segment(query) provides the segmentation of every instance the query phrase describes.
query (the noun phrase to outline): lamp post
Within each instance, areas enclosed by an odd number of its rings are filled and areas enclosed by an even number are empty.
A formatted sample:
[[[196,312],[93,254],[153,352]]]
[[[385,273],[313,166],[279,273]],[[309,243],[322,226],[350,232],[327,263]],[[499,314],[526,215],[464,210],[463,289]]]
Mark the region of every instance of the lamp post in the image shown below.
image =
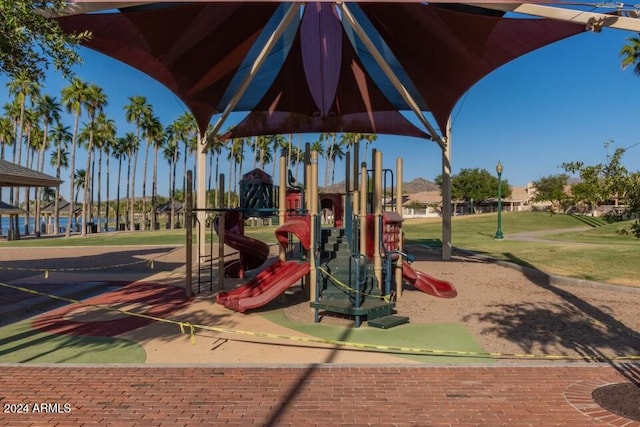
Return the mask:
[[[503,171],[503,167],[499,160],[496,167],[496,171],[498,175],[498,209],[497,226],[497,230],[494,238],[498,240],[502,240],[503,238],[501,218],[502,210],[502,183],[501,176]]]

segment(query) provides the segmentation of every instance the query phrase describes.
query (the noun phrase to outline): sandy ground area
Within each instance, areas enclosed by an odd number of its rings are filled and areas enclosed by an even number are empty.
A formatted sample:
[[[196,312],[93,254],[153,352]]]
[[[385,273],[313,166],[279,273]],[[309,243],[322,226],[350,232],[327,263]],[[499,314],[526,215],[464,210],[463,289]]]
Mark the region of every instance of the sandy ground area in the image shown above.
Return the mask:
[[[456,299],[438,299],[407,286],[397,302],[398,315],[409,316],[412,323],[462,323],[469,329],[483,348],[488,352],[548,354],[591,357],[640,355],[640,289],[561,280],[539,272],[505,267],[484,259],[466,256],[456,256],[449,262],[438,261],[438,256],[426,250],[412,248],[418,260],[413,265],[414,269],[453,283],[459,292]],[[147,352],[149,363],[411,363],[390,355],[321,348],[309,348],[284,340],[227,334],[211,331],[198,331],[192,346],[188,334],[182,334],[174,324],[154,324],[122,335],[141,343]],[[119,278],[128,277],[154,282],[181,286],[184,282],[184,250],[167,247],[140,247],[66,248],[12,249],[0,248],[0,266],[22,267],[26,270],[1,270],[4,283],[25,283],[44,280],[41,272],[36,275],[29,268],[52,268],[48,280],[75,280]],[[248,331],[300,336],[302,335],[264,319],[260,313],[240,314],[215,304],[212,293],[204,292],[186,309],[171,316],[181,321]],[[308,302],[291,296],[284,307],[286,317],[299,322],[313,322]],[[352,323],[348,320],[325,316],[321,322],[348,325]],[[81,267],[112,266],[107,269],[88,271]],[[80,271],[56,272],[54,268]],[[154,258],[153,271],[147,260]],[[282,300],[269,307],[281,307]]]

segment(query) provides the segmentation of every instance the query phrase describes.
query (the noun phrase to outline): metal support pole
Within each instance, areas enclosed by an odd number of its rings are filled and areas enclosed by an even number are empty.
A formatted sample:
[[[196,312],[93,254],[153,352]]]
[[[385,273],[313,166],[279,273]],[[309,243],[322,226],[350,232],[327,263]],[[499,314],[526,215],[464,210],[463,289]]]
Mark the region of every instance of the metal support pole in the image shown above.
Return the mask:
[[[503,167],[499,161],[496,167],[496,171],[498,175],[498,199],[497,226],[497,230],[494,238],[497,240],[502,240],[503,238],[501,215],[502,215],[502,182],[501,175],[502,177]]]
[[[360,221],[360,252],[366,259],[367,251],[366,247],[367,239],[366,225],[367,205],[367,178],[368,180],[366,162],[363,162],[361,166],[361,174],[360,197],[359,215]]]
[[[448,142],[442,150],[442,252],[441,254],[442,260],[446,261],[451,259],[452,251],[452,236],[451,229],[452,219],[451,186],[451,148],[450,125],[450,118],[447,124],[447,140]]]
[[[321,231],[316,229],[316,221],[318,214],[318,152],[316,151],[311,152],[310,169],[310,185],[311,193],[308,198],[309,199],[310,213],[310,251],[309,255],[310,269],[310,278],[309,282],[310,294],[314,301],[317,294],[317,279],[316,256],[316,246],[317,234]]]
[[[279,165],[280,171],[279,182],[278,205],[278,213],[279,225],[281,226],[285,221],[286,194],[287,180],[286,159],[284,155],[280,154]],[[280,245],[279,248],[279,260],[284,261],[286,257],[286,249]]]
[[[396,171],[397,179],[395,200],[396,199],[395,205],[397,214],[401,217],[403,216],[403,201],[402,197],[403,189],[403,159],[399,156],[396,160]],[[396,299],[399,300],[402,294],[402,264],[403,260],[401,255],[396,262],[394,274],[395,274]],[[398,249],[401,253],[403,250],[403,237],[402,230],[400,230],[398,245]]]
[[[225,234],[225,213],[220,211],[218,218],[218,290],[220,291],[224,290],[224,278],[225,274],[224,267],[224,260],[225,252],[224,248]],[[219,199],[218,204],[220,208],[224,208],[225,204],[224,192],[225,184],[225,178],[224,174],[219,174],[219,186],[218,195]]]
[[[205,209],[207,204],[206,179],[206,172],[207,168],[206,161],[206,150],[201,149],[197,151],[196,192],[196,204],[197,210],[196,215],[200,224],[197,237],[199,253],[201,255],[212,255],[206,253],[206,229],[205,225],[206,221],[206,214]],[[198,135],[199,141],[198,147],[202,147],[203,136]]]
[[[381,244],[380,238],[381,234],[382,210],[382,152],[375,150],[374,159],[374,176],[375,174],[373,197],[372,203],[374,214],[374,272],[378,285],[382,291],[383,284],[382,279],[382,261],[380,248]]]
[[[185,287],[185,296],[190,299],[193,295],[192,284],[193,256],[193,192],[192,194],[193,176],[192,171],[188,169],[186,178],[187,182],[187,191],[185,197],[186,210],[185,215],[186,245],[186,264]]]

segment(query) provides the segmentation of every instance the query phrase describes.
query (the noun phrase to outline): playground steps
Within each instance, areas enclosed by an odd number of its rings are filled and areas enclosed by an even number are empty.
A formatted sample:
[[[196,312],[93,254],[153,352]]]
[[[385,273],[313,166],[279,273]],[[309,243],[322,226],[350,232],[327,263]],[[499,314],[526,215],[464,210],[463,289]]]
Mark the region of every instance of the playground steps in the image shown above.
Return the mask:
[[[330,301],[311,302],[311,307],[335,313],[353,316],[366,316],[369,321],[379,318],[393,315],[393,305],[383,301],[364,301],[360,307],[354,307],[350,300],[334,300]]]
[[[212,290],[213,286],[213,263],[214,261],[212,255],[208,254],[199,256],[198,281],[198,293],[202,292],[201,287],[203,285],[209,285],[209,290]]]
[[[383,329],[388,329],[399,325],[404,324],[409,322],[409,317],[401,316],[390,315],[388,316],[381,317],[374,319],[368,320],[367,325],[373,327]]]
[[[322,228],[321,261],[325,270],[331,275],[334,280],[346,285],[350,286],[355,275],[350,264],[350,249],[347,240],[344,235],[344,229],[336,228]],[[322,300],[349,300],[350,293],[348,289],[333,282],[328,278],[323,277],[322,284]]]

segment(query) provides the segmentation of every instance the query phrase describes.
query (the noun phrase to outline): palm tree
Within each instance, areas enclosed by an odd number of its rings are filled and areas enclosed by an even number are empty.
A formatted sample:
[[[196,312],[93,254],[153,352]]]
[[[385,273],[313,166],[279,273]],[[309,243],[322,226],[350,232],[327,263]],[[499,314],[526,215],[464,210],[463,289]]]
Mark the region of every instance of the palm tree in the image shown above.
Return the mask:
[[[275,181],[275,177],[277,160],[279,157],[279,153],[281,149],[287,147],[288,144],[283,135],[278,134],[271,137],[272,147],[272,152],[270,153],[272,156],[272,177]]]
[[[14,136],[13,133],[13,127],[11,121],[8,117],[0,117],[0,159],[5,159],[5,146],[11,144]],[[2,217],[0,214],[0,235],[4,234],[3,233],[2,226]],[[0,202],[2,202],[2,191],[0,191]]]
[[[83,108],[87,100],[88,84],[76,77],[72,80],[70,85],[62,89],[62,102],[68,113],[74,113],[74,125],[72,134],[71,149],[70,179],[69,186],[70,190],[69,205],[69,217],[65,234],[68,238],[71,233],[71,221],[73,217],[75,209],[75,197],[74,192],[76,187],[75,182],[75,168],[76,146],[79,122]]]
[[[15,134],[15,139],[14,148],[16,156],[14,156],[14,162],[21,165],[21,148],[22,144],[24,123],[26,103],[29,97],[33,98],[39,95],[39,84],[31,78],[26,72],[19,72],[14,79],[7,83],[7,87],[10,95],[14,96],[16,102],[20,111]],[[14,187],[14,198],[13,203],[19,205],[19,187]],[[18,219],[16,215],[14,226],[15,239],[19,239]],[[28,219],[25,223],[28,228]]]
[[[84,188],[82,208],[82,222],[81,235],[86,236],[87,220],[87,216],[92,216],[92,212],[88,212],[89,202],[89,190],[92,179],[92,171],[91,166],[93,154],[93,143],[95,128],[96,114],[100,113],[107,102],[107,97],[102,88],[94,84],[90,84],[87,88],[86,97],[84,104],[87,114],[89,118],[88,129],[87,158],[85,171],[86,175],[84,182]]]
[[[267,162],[267,158],[269,158],[270,150],[271,138],[266,135],[261,135],[254,138],[254,155],[255,155],[253,168],[257,167],[256,166],[256,162],[257,160],[260,169],[264,170],[265,163]]]
[[[67,148],[67,144],[72,141],[72,136],[68,128],[57,121],[55,126],[50,130],[50,138],[56,148],[56,153],[52,153],[50,164],[56,168],[56,176],[59,180],[61,176],[61,167],[68,167]],[[56,187],[56,191],[54,203],[54,220],[55,234],[59,234],[59,202],[60,198],[59,191],[59,187]]]
[[[634,74],[640,76],[640,36],[630,37],[626,38],[627,44],[622,47],[618,55],[623,58],[622,61],[622,68],[625,69],[630,66],[633,66],[633,70]]]
[[[79,195],[80,191],[83,187],[87,178],[86,170],[82,169],[77,169],[74,175],[74,185],[76,186],[76,190],[75,194],[76,200],[73,201],[76,207],[78,203],[77,198]],[[77,216],[74,215],[76,228],[79,227]]]
[[[331,167],[331,185],[335,184],[335,172],[336,160],[338,159],[342,160],[346,154],[342,148],[342,144],[338,143],[334,143],[330,146],[330,150],[331,156],[327,160]]]
[[[109,215],[109,170],[110,172],[109,164],[110,152],[115,144],[116,134],[116,126],[114,120],[108,119],[104,113],[100,112],[96,118],[96,134],[94,138],[94,145],[98,150],[98,184],[97,203],[98,225],[99,230],[102,223],[101,211],[102,212],[101,200],[102,176],[102,162],[103,152],[106,156],[106,171],[107,175],[106,180],[107,184],[106,191],[106,210],[105,214],[106,218],[104,226],[104,231],[108,231]],[[93,200],[93,195],[90,199]]]
[[[365,157],[363,158],[367,159],[368,153],[369,145],[374,142],[377,141],[377,135],[373,134],[361,134],[360,140],[365,142]]]
[[[244,158],[244,148],[245,138],[237,138],[232,140],[231,141],[231,147],[228,158],[230,166],[230,170],[229,174],[231,177],[232,173],[231,167],[233,167],[233,192],[239,195],[238,188],[238,165],[240,176],[242,173],[242,165]],[[229,182],[229,192],[227,202],[228,207],[230,207],[230,202],[231,188],[232,182]]]
[[[224,145],[224,141],[219,139],[220,135],[213,135],[208,132],[207,140],[208,146],[208,150],[207,154],[209,158],[208,190],[210,191],[212,186],[212,173],[215,175],[215,194],[218,194],[219,188],[219,160],[222,149]],[[215,197],[214,204],[215,207],[218,208],[219,202],[219,197]],[[213,173],[214,170],[213,165],[213,158],[215,155],[215,173]]]
[[[115,221],[116,226],[116,230],[120,230],[120,190],[121,178],[122,162],[123,158],[128,158],[130,149],[129,150],[129,145],[131,138],[126,137],[116,138],[113,148],[113,154],[116,159],[118,159],[117,191],[116,198]],[[133,134],[127,134],[127,136],[132,135],[133,137]]]
[[[26,105],[28,99],[38,98],[39,94],[39,84],[31,78],[29,76],[26,72],[20,72],[15,77],[15,78],[7,83],[7,87],[10,95],[14,96],[15,100],[19,106],[20,110],[16,135],[17,160],[16,163],[21,165],[21,152],[22,134],[24,127],[24,121]]]
[[[29,108],[24,110],[24,127],[23,132],[26,136],[25,143],[25,166],[29,168],[33,168],[33,157],[34,147],[38,146],[39,142],[37,133],[39,117],[34,109]],[[25,203],[25,219],[24,228],[25,226],[24,234],[27,235],[30,233],[29,227],[30,221],[30,187],[24,187]],[[32,135],[36,137],[32,139]]]
[[[176,137],[183,142],[184,149],[183,156],[183,181],[182,190],[183,194],[186,194],[186,184],[187,162],[188,154],[193,153],[197,150],[197,125],[192,114],[188,113],[185,113],[176,120],[175,125]]]
[[[158,152],[164,143],[164,128],[158,117],[153,116],[146,119],[145,122],[145,135],[148,139],[147,148],[147,154],[148,152],[149,145],[153,144],[154,151],[153,160],[151,205],[153,222],[152,229],[156,229],[157,219],[157,168]],[[147,155],[145,155],[145,160],[143,184],[143,210],[146,219],[146,209],[145,205],[146,191],[146,183]]]
[[[324,182],[324,188],[328,187],[331,161],[329,160],[334,158],[332,150],[336,146],[335,142],[336,138],[336,134],[332,132],[327,132],[319,134],[319,142],[328,142],[328,149],[326,153],[325,173]]]
[[[2,116],[0,119],[0,159],[5,159],[5,146],[12,145],[14,137],[13,127],[11,121],[9,117]]]
[[[152,144],[152,127],[155,120],[159,123],[159,119],[153,115],[152,105],[149,105],[142,119],[141,125],[143,138],[146,138],[146,143],[144,160],[143,164],[142,191],[142,218],[141,231],[146,229],[147,216],[146,209],[146,185],[149,151]]]
[[[37,99],[36,110],[42,120],[43,128],[43,141],[39,155],[40,157],[40,162],[38,170],[42,173],[44,170],[45,152],[48,148],[49,125],[54,122],[60,121],[61,107],[56,98],[48,95],[45,95]],[[38,186],[36,198],[36,218],[40,218],[41,200],[41,187]],[[40,237],[40,230],[37,226],[35,231],[36,237]]]
[[[136,145],[133,151],[133,172],[129,177],[131,180],[131,202],[129,214],[130,229],[134,231],[135,209],[134,211],[135,193],[135,183],[138,149],[141,136],[142,126],[145,116],[150,114],[150,107],[145,96],[135,96],[129,97],[130,104],[125,105],[125,114],[127,122],[131,123],[135,123],[136,129]],[[144,227],[144,220],[142,225]]]
[[[134,133],[127,133],[125,136],[128,162],[127,163],[127,183],[126,192],[127,196],[128,218],[129,224],[128,231],[135,231],[134,219],[135,221],[135,192],[134,188],[135,180],[135,174],[139,145],[139,141]],[[131,170],[132,159],[133,161],[133,173]]]
[[[175,218],[175,202],[176,180],[176,167],[180,152],[179,147],[177,142],[171,133],[171,128],[167,128],[167,133],[169,137],[166,144],[163,149],[163,157],[168,161],[171,172],[170,187],[170,198],[171,206],[169,228],[174,230],[175,226],[174,216]]]

